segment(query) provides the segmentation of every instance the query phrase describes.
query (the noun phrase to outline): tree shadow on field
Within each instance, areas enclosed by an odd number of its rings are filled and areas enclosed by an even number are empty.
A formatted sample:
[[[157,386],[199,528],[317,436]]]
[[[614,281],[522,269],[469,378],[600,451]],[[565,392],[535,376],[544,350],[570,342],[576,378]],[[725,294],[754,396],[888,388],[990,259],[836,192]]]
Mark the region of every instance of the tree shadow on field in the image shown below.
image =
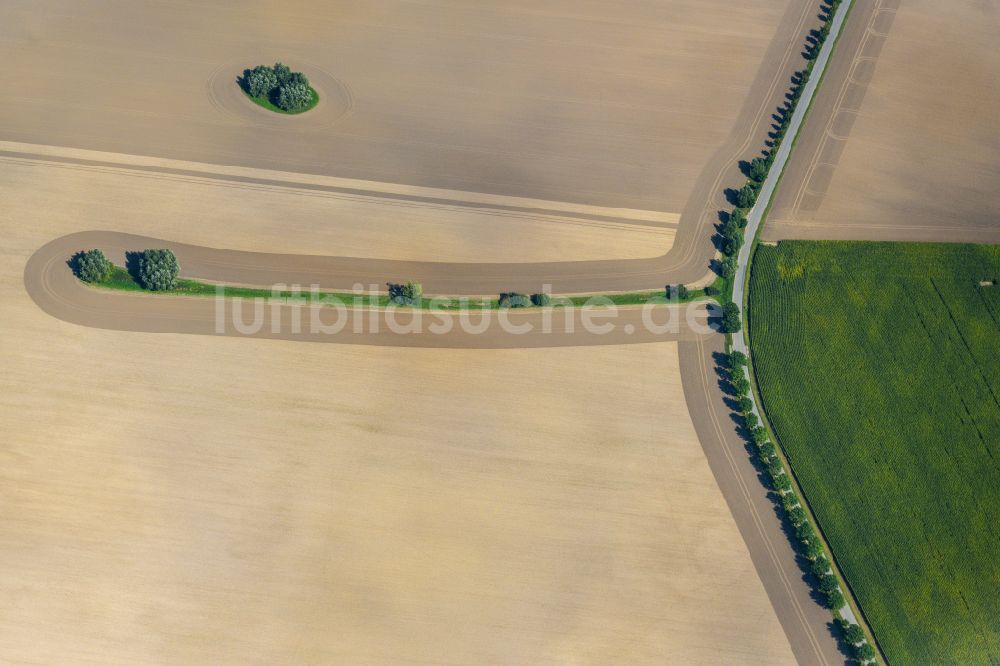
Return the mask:
[[[84,251],[77,251],[71,258],[66,261],[66,264],[74,275],[78,278],[80,278],[80,262],[84,254]]]
[[[135,251],[125,251],[125,269],[137,284],[141,284],[140,275],[140,260],[143,252]]]

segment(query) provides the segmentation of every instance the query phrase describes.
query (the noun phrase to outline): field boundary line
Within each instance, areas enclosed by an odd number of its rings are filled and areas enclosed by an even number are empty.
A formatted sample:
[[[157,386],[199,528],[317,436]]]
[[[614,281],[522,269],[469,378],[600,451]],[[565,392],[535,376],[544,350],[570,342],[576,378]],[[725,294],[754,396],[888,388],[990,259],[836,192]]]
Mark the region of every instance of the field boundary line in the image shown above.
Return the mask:
[[[680,213],[640,209],[613,207],[427,187],[258,168],[214,164],[20,142],[0,141],[0,155],[37,161],[65,162],[122,169],[164,173],[265,184],[295,188],[352,192],[363,195],[389,197],[431,202],[446,202],[459,206],[495,208],[499,210],[520,210],[599,220],[620,221],[677,228],[680,218]]]

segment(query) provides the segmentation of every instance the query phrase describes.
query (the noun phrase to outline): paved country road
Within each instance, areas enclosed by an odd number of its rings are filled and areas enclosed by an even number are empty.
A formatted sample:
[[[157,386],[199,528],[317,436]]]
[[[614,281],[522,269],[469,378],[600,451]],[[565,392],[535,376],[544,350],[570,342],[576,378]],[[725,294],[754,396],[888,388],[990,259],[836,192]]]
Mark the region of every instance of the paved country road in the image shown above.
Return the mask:
[[[775,155],[774,163],[762,187],[756,203],[747,216],[746,238],[754,239],[763,223],[770,204],[794,146],[795,140],[801,129],[824,73],[837,40],[840,35],[853,0],[845,0],[833,21],[829,36],[816,58],[812,75],[804,87],[800,101],[790,121],[786,136]],[[747,286],[754,243],[746,241],[738,254],[733,293],[733,301],[740,305],[746,320],[745,304],[747,299]],[[732,349],[750,356],[748,327],[744,324],[743,328],[733,336]],[[850,606],[846,605],[838,610],[850,622],[857,623],[858,619]],[[749,396],[753,402],[752,410],[763,423],[761,412],[752,391]]]

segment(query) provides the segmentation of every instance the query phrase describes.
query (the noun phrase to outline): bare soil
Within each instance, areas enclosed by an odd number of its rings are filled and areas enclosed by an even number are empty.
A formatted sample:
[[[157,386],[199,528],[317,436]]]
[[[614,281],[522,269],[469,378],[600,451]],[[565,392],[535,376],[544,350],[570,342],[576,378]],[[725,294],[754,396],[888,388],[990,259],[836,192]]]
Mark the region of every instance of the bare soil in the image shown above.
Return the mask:
[[[580,3],[576,1],[473,3],[354,0],[335,4],[301,0],[280,5],[113,0],[99,9],[69,0],[6,2],[0,13],[0,55],[8,63],[5,102],[0,109],[0,138],[20,141],[520,196],[680,212],[700,172],[737,123],[746,96],[791,0]],[[234,81],[245,67],[282,60],[307,74],[323,99],[313,111],[293,118],[270,114],[243,98]]]
[[[763,233],[763,238],[1000,242],[1000,148],[997,109],[1000,103],[996,74],[1000,69],[1000,52],[994,44],[1000,24],[1000,12],[995,4],[964,0],[943,3],[930,0],[860,0],[853,11],[849,25],[786,172]]]

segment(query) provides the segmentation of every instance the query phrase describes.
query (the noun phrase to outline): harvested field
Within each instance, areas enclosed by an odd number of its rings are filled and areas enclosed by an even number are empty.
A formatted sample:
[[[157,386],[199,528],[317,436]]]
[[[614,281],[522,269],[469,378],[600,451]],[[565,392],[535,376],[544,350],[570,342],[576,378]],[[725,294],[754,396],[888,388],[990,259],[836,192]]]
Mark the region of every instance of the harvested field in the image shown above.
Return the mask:
[[[296,184],[294,174],[263,172],[263,176],[294,179],[283,185],[265,185],[240,179],[262,177],[256,169],[215,168],[218,178],[48,161],[48,154],[32,158],[0,157],[5,200],[28,219],[42,207],[53,235],[68,230],[96,229],[156,233],[167,239],[192,238],[205,245],[250,250],[401,260],[472,261],[560,261],[615,258],[625,259],[657,256],[674,241],[676,216],[667,215],[616,221],[600,216],[608,211],[583,207],[561,207],[548,211],[506,208],[499,203],[416,201],[377,194],[311,189],[307,186],[326,186],[327,179],[319,178]],[[132,163],[158,165],[178,171],[195,166],[185,162],[129,159]],[[47,150],[51,155],[83,159],[94,157],[89,151]],[[0,144],[12,149],[29,149],[24,144]],[[525,242],[511,242],[511,238],[523,238]]]
[[[753,358],[767,414],[840,565],[890,664],[993,664],[1000,653],[1000,599],[993,583],[998,577],[996,553],[1000,550],[1000,401],[1000,362],[996,353],[1000,324],[1000,288],[979,284],[1000,278],[1000,247],[985,245],[931,245],[875,243],[819,243],[784,241],[777,247],[759,247],[753,267],[749,306]]]
[[[62,663],[161,661],[195,663],[297,662],[444,663],[591,661],[792,663],[791,653],[697,442],[679,385],[676,345],[493,352],[445,352],[111,333],[65,325],[36,312],[26,299],[5,297],[4,309],[17,317],[3,332],[2,464],[0,540],[0,642],[6,659]]]
[[[663,661],[793,663],[792,653],[699,446],[681,391],[676,343],[604,347],[491,351],[425,350],[104,331],[69,324],[42,313],[23,290],[27,257],[51,238],[130,215],[130,229],[193,241],[230,237],[251,246],[307,251],[313,240],[256,215],[235,222],[223,215],[185,216],[185,201],[139,185],[127,189],[109,176],[4,162],[1,194],[0,303],[5,319],[0,338],[0,596],[0,654],[5,661],[60,663],[432,662],[437,663]]]
[[[1000,18],[996,5],[975,0],[859,0],[844,38],[788,165],[763,233],[763,238],[1000,242],[1000,147],[998,128],[1000,52],[995,45]]]
[[[699,175],[741,120],[742,107],[758,70],[775,66],[764,57],[792,2],[788,0],[581,3],[576,1],[479,3],[375,1],[324,3],[307,0],[262,5],[116,0],[96,6],[67,0],[8,1],[0,12],[0,54],[8,64],[7,94],[0,110],[0,139],[492,193],[674,212],[681,212]],[[280,59],[307,73],[323,99],[317,108],[297,118],[270,114],[244,99],[233,82],[244,67]],[[732,155],[722,155],[720,165],[735,161]]]

